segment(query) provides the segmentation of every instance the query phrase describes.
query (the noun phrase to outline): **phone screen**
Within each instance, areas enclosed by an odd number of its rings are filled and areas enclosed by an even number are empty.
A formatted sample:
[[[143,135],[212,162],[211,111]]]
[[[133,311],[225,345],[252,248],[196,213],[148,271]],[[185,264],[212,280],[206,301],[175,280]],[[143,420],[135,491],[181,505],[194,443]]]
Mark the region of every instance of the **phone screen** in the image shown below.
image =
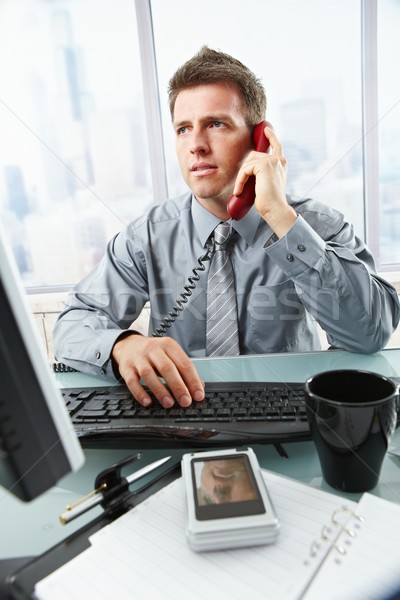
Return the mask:
[[[236,454],[231,456],[224,456],[220,458],[198,458],[191,461],[193,487],[195,502],[196,516],[198,520],[203,520],[262,514],[266,512],[264,504],[248,458],[245,454]]]

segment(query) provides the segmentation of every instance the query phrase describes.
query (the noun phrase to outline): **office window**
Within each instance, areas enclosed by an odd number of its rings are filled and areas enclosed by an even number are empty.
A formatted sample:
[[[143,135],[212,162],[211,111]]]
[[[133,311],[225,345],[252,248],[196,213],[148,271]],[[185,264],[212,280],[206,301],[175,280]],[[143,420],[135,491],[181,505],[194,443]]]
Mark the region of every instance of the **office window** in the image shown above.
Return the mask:
[[[153,199],[145,123],[143,94],[134,0],[1,0],[0,5],[0,128],[2,140],[0,147],[0,215],[9,235],[26,286],[56,286],[74,283],[95,265],[104,251],[106,241],[136,215],[141,214]]]
[[[169,196],[186,191],[175,155],[174,138],[168,110],[167,83],[174,70],[205,44],[226,51],[241,59],[264,81],[268,99],[267,119],[273,123],[288,159],[288,192],[313,197],[339,208],[354,224],[359,237],[365,238],[365,214],[378,235],[373,247],[379,269],[399,270],[400,250],[398,239],[400,220],[398,196],[400,190],[399,169],[400,88],[396,73],[400,44],[397,33],[400,25],[400,5],[398,0],[378,1],[378,54],[379,191],[365,202],[363,165],[361,19],[363,3],[359,0],[301,0],[247,0],[245,9],[242,0],[204,0],[200,6],[188,0],[17,0],[0,0],[0,132],[0,218],[8,233],[27,289],[68,287],[89,271],[98,261],[110,236],[154,202],[153,192],[167,171]],[[152,11],[159,95],[153,104],[144,99],[144,85],[154,78],[150,67],[141,71],[144,37],[151,47],[151,29],[138,27],[139,7],[144,13],[149,5]],[[159,102],[161,107],[166,161],[150,159],[148,142],[160,148],[158,120],[152,118]],[[155,130],[147,137],[146,115]],[[374,5],[375,0],[364,0],[364,5]]]
[[[378,121],[379,145],[379,189],[380,207],[379,235],[381,258],[381,264],[389,270],[396,262],[398,270],[400,261],[400,80],[396,74],[398,69],[398,60],[400,56],[400,41],[398,33],[400,24],[400,3],[396,0],[379,0],[378,5]]]
[[[242,0],[203,0],[200,10],[193,10],[193,4],[184,0],[151,0],[161,99],[164,121],[169,189],[174,194],[184,190],[174,153],[174,140],[167,103],[167,84],[176,67],[183,63],[205,44],[233,55],[246,64],[262,79],[268,98],[267,118],[273,125],[283,144],[288,161],[288,192],[302,196],[312,196],[343,211],[354,224],[360,237],[364,236],[362,152],[361,67],[361,24],[359,0],[338,0],[334,2],[283,0],[247,0],[245,9]],[[172,44],[171,40],[179,30],[179,44]]]

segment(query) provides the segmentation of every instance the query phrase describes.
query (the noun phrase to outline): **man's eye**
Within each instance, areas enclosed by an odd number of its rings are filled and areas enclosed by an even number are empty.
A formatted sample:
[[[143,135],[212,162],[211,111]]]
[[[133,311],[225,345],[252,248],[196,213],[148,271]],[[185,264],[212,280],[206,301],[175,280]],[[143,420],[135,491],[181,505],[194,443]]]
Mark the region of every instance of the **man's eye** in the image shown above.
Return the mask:
[[[212,124],[213,127],[219,128],[223,126],[223,123],[219,121],[214,121]]]
[[[178,135],[182,135],[186,133],[187,129],[186,127],[180,127],[178,130]]]

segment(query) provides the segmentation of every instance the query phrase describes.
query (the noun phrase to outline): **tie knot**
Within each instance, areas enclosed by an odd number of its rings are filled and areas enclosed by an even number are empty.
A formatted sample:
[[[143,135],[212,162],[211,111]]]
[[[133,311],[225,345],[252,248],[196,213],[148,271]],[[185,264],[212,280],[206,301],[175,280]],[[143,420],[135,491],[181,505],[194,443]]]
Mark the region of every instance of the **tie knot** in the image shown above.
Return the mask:
[[[219,246],[225,247],[231,236],[232,231],[230,222],[222,222],[216,227],[214,231],[214,235],[215,243]]]

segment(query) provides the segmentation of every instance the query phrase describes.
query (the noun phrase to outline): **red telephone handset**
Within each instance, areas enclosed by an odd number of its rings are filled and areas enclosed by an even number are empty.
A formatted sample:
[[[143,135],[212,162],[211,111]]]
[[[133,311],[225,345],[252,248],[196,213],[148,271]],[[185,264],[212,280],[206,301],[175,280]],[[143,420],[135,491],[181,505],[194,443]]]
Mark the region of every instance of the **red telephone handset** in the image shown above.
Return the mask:
[[[239,220],[245,216],[252,206],[255,199],[255,177],[251,176],[246,183],[241,194],[238,196],[233,195],[228,202],[227,210],[231,218],[235,220]],[[264,133],[265,126],[272,128],[270,124],[266,121],[262,121],[254,127],[253,138],[255,146],[255,150],[259,152],[267,152],[270,144]]]

